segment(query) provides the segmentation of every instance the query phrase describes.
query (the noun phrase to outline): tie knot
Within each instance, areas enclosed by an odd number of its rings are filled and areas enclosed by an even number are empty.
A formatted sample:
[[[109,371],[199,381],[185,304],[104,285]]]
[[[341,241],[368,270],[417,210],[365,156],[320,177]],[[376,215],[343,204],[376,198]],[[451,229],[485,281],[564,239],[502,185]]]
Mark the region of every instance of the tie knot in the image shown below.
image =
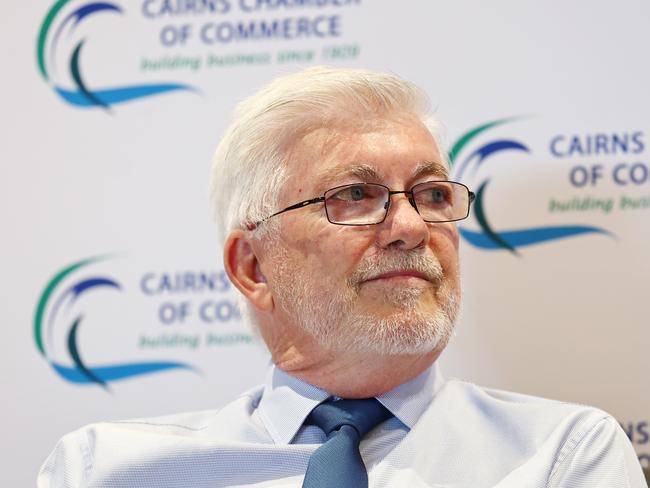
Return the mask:
[[[363,437],[368,432],[383,421],[393,416],[379,401],[374,398],[369,398],[371,399],[327,401],[320,404],[312,411],[307,420],[308,422],[321,428],[329,438],[331,433],[339,430],[342,426],[347,425],[354,427],[359,432],[359,438]]]

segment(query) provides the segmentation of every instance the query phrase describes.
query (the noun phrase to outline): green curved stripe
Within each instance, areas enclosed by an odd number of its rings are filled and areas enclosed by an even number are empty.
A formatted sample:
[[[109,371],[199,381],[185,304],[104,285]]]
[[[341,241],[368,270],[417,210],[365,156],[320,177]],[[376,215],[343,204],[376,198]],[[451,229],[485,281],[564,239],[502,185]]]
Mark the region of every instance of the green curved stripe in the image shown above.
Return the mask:
[[[74,322],[68,336],[68,349],[75,365],[82,373],[86,377],[93,382],[98,383],[106,389],[108,389],[107,384],[94,374],[90,369],[86,367],[81,358],[77,346],[77,331],[83,316],[79,316]]]
[[[456,142],[451,149],[448,154],[452,168],[456,157],[461,151],[467,143],[484,131],[496,126],[518,119],[520,117],[510,117],[493,121],[492,121],[474,128],[462,135]]]
[[[487,220],[487,218],[483,209],[483,192],[488,183],[486,180],[479,188],[477,192],[475,207],[475,214],[478,222],[485,234],[496,243],[500,245],[500,246],[509,250],[514,254],[518,254],[515,248],[503,239],[492,229]]]
[[[48,301],[54,290],[63,279],[76,270],[89,264],[108,258],[110,256],[95,256],[75,263],[65,268],[58,273],[49,281],[41,295],[38,302],[35,314],[34,323],[34,335],[37,348],[44,357],[46,356],[42,338],[42,331],[43,319]]]
[[[108,109],[110,106],[95,96],[92,92],[88,90],[83,81],[79,65],[80,52],[84,42],[82,40],[76,47],[71,57],[70,67],[71,75],[82,94],[95,105],[98,105]]]
[[[49,29],[55,17],[58,13],[70,0],[58,0],[52,8],[48,12],[39,32],[37,46],[37,57],[39,70],[46,81],[48,77],[45,65],[45,46]]]

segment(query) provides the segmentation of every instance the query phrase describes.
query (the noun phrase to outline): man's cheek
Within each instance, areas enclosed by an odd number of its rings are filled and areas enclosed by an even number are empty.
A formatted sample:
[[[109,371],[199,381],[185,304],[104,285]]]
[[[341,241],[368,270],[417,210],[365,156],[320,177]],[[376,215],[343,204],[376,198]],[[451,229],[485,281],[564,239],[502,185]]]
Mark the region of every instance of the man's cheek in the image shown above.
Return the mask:
[[[459,243],[459,231],[457,225],[452,222],[451,223],[437,224],[432,233],[432,237],[446,241],[447,244],[455,249],[458,249]]]

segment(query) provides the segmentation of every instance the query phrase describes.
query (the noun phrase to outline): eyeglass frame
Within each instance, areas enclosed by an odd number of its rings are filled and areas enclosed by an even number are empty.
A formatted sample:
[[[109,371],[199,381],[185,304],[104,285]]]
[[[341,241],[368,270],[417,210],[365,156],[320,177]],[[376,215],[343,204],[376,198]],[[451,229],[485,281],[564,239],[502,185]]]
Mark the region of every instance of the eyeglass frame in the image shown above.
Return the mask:
[[[429,223],[445,223],[458,221],[466,219],[469,215],[472,202],[476,199],[476,194],[469,189],[465,184],[459,182],[447,180],[431,180],[413,185],[410,190],[393,191],[385,185],[378,183],[359,182],[336,186],[325,191],[323,195],[302,201],[287,207],[249,226],[249,230],[251,230],[273,217],[289,211],[299,209],[317,203],[324,203],[327,220],[334,225],[351,226],[358,226],[377,225],[384,222],[390,209],[391,203],[391,196],[397,194],[406,194],[409,202],[416,212],[421,216],[414,199],[413,190],[420,185],[435,183],[452,183],[464,187],[468,193],[468,201],[467,212],[465,216],[455,219],[430,221],[423,218],[423,221]],[[387,190],[387,200],[384,205],[384,217],[379,222],[365,223],[360,224],[333,222],[330,218],[327,208],[326,199],[326,194],[331,191],[356,185],[372,185],[382,187]]]

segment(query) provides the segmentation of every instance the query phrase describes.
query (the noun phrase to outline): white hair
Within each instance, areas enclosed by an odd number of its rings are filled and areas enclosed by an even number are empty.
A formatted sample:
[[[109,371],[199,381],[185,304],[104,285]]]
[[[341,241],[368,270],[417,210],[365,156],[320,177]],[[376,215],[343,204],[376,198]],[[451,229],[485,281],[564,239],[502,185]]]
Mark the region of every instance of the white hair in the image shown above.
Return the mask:
[[[292,143],[301,135],[317,128],[335,126],[337,122],[353,120],[361,126],[367,120],[394,113],[407,113],[417,116],[431,132],[444,158],[445,157],[440,124],[428,115],[429,107],[428,98],[420,88],[392,74],[356,69],[346,69],[318,66],[277,78],[253,96],[243,101],[237,106],[233,121],[223,137],[214,155],[211,174],[211,195],[222,245],[231,230],[246,227],[261,221],[278,210],[277,204],[283,185],[287,178],[285,160]],[[266,223],[258,229],[263,232],[276,227]]]

